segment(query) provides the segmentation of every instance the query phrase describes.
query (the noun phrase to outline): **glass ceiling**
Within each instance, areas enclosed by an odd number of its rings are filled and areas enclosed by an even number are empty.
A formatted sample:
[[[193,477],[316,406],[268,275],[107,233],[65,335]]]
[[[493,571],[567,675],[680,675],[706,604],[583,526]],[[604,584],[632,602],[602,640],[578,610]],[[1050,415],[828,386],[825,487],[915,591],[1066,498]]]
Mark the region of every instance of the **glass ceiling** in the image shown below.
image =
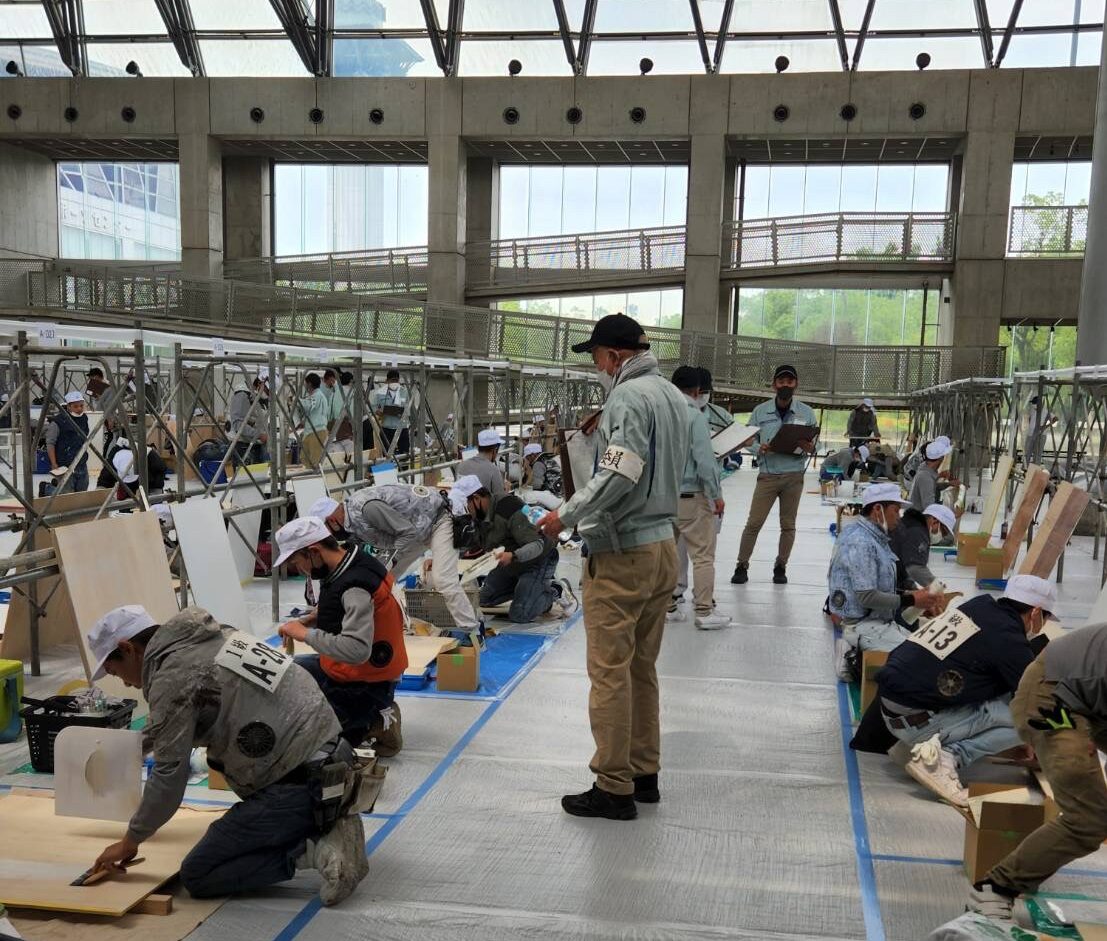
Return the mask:
[[[774,72],[782,55],[790,71],[914,69],[917,54],[928,53],[931,69],[1095,65],[1100,59],[1105,0],[831,0],[425,0],[163,0],[0,0],[0,63],[13,62],[27,76],[122,75],[131,61],[147,76],[289,76],[308,75],[363,76],[508,75],[508,61],[518,59],[524,76],[635,75],[647,57],[655,74],[738,73]],[[66,23],[81,23],[82,33],[69,34]]]

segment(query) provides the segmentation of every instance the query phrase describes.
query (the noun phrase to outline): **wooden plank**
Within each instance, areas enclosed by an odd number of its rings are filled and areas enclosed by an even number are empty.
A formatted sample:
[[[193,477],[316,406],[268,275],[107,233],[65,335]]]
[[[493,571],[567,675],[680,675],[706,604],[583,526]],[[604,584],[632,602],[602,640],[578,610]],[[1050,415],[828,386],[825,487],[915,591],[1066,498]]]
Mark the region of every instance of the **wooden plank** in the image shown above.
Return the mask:
[[[251,632],[251,620],[237,571],[220,503],[216,498],[195,498],[171,506],[174,524],[195,603],[209,611],[217,621],[247,632]]]
[[[87,634],[96,621],[113,608],[126,604],[141,604],[156,620],[165,621],[178,611],[158,519],[153,512],[142,512],[68,526],[55,531],[60,567],[67,584],[80,640],[80,650],[88,671],[94,662],[87,648]]]
[[[173,896],[166,894],[152,893],[139,902],[131,911],[137,914],[145,914],[161,916],[167,916],[171,914],[173,909]]]
[[[9,906],[115,916],[123,915],[177,874],[182,860],[206,832],[209,825],[225,811],[201,812],[184,807],[152,838],[142,844],[144,863],[124,876],[111,877],[93,886],[75,887],[68,884],[88,868],[105,847],[118,840],[122,831],[119,823],[55,816],[53,800],[13,795],[0,799],[0,831],[5,835],[0,844],[0,902]]]
[[[1068,482],[1061,483],[1052,498],[1046,515],[1034,536],[1033,541],[1019,569],[1019,574],[1031,574],[1043,578],[1049,578],[1062,554],[1090,499],[1090,494]]]
[[[1049,482],[1049,473],[1039,468],[1026,478],[1021,502],[1017,506],[1009,527],[1007,537],[1003,544],[1004,556],[1004,571],[1009,570],[1013,565]]]
[[[1004,455],[999,458],[992,480],[978,529],[979,532],[991,534],[994,528],[1014,463],[1013,458],[1009,455]]]

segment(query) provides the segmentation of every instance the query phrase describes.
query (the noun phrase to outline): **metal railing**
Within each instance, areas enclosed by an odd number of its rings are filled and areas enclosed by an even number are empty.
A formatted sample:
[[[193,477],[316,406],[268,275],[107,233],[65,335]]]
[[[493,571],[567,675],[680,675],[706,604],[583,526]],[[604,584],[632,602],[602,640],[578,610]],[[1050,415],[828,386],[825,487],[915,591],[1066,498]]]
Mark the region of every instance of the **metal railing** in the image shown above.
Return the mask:
[[[847,263],[868,266],[953,263],[955,215],[951,213],[839,213],[735,221],[724,226],[724,269],[745,269],[820,263]]]
[[[579,281],[584,277],[591,281],[642,273],[680,273],[685,265],[685,226],[669,226],[633,230],[570,234],[556,236],[472,242],[466,248],[468,285],[473,288],[544,284],[563,286]]]
[[[395,293],[424,292],[427,286],[428,247],[416,246],[363,251],[239,260],[224,262],[224,277],[232,280],[334,291],[351,291],[365,293]]]
[[[1014,206],[1011,210],[1008,246],[1008,256],[1079,256],[1084,254],[1088,224],[1088,205],[1068,205],[1064,206]]]

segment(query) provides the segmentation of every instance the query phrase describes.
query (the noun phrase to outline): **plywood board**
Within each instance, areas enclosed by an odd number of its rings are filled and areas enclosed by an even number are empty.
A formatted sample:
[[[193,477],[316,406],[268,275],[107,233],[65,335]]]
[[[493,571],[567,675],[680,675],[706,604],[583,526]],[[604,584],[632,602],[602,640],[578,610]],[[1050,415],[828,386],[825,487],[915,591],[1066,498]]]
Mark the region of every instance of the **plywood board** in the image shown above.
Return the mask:
[[[54,533],[62,572],[67,584],[80,639],[80,650],[88,671],[93,661],[87,648],[86,635],[96,621],[113,608],[126,604],[141,604],[157,620],[164,621],[176,614],[178,609],[157,515],[151,512],[141,512],[59,528]]]
[[[991,483],[978,529],[979,532],[991,534],[994,527],[1014,463],[1013,458],[1009,455],[1004,455],[999,458]]]
[[[1022,500],[1016,506],[1003,547],[1004,553],[1004,571],[1010,570],[1016,559],[1021,545],[1037,512],[1038,507],[1049,483],[1049,473],[1039,468],[1028,475],[1024,483]]]
[[[264,509],[258,510],[233,517],[235,528],[228,525],[227,532],[235,565],[235,569],[240,585],[244,585],[254,577],[256,561],[255,552],[259,539],[262,518]]]
[[[0,902],[8,906],[118,916],[132,909],[141,899],[175,876],[185,856],[205,834],[209,825],[225,811],[201,812],[182,807],[157,834],[141,846],[145,863],[123,876],[109,878],[93,886],[75,887],[68,884],[89,868],[101,852],[123,835],[120,823],[55,816],[53,799],[12,795],[0,799],[0,831],[5,835],[0,844]]]
[[[171,507],[175,527],[192,594],[196,604],[210,612],[217,621],[247,632],[251,631],[251,622],[219,501],[214,497],[189,499],[184,503],[174,503]]]
[[[1065,548],[1090,499],[1090,494],[1065,481],[1059,485],[1051,501],[1045,517],[1035,533],[1032,544],[1019,568],[1019,574],[1031,574],[1043,578],[1049,578]]]
[[[457,639],[446,636],[427,636],[404,634],[404,641],[409,663],[403,675],[415,677],[422,676],[430,664],[435,661],[439,653],[451,649],[457,645]],[[294,645],[294,656],[311,655],[317,652],[306,643],[298,641]]]
[[[314,502],[319,499],[328,495],[324,480],[320,474],[307,477],[292,479],[291,484],[298,515],[305,516]]]

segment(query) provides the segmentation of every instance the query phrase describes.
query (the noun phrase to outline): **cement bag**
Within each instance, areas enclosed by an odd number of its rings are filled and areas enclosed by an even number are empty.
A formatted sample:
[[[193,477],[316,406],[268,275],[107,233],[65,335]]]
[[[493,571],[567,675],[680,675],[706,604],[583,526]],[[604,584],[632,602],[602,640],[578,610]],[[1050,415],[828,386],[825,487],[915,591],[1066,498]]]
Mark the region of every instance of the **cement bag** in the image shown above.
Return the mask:
[[[928,935],[926,941],[1037,941],[1038,936],[1014,925],[1002,925],[980,914],[970,912],[936,929]]]

